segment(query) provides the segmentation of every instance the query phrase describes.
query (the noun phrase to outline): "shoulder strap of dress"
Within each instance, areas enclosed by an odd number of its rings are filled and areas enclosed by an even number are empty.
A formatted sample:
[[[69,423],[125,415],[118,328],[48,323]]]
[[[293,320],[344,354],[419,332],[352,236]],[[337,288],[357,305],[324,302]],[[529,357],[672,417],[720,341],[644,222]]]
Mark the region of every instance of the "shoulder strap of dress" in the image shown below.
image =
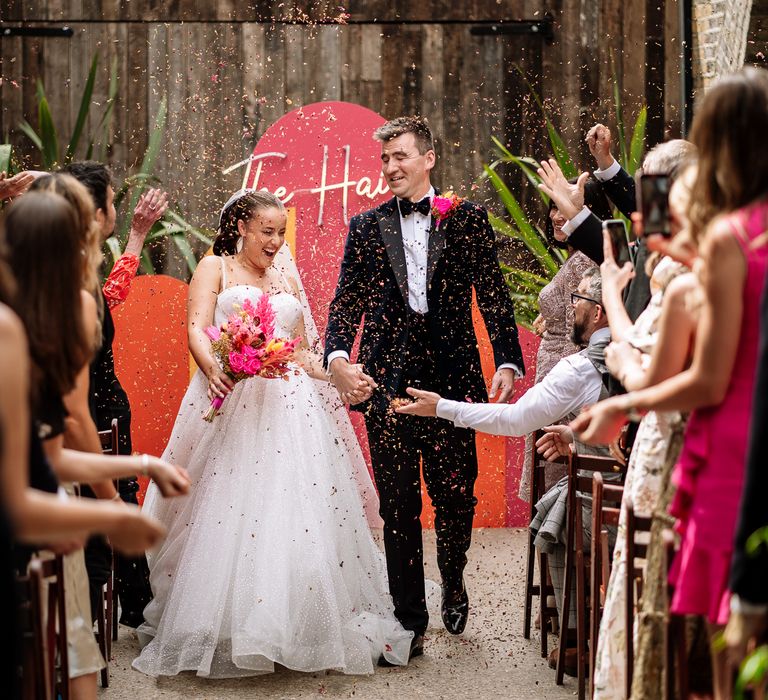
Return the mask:
[[[224,256],[220,256],[221,274],[221,287],[220,291],[224,291],[227,287],[227,279],[226,264],[224,258]]]

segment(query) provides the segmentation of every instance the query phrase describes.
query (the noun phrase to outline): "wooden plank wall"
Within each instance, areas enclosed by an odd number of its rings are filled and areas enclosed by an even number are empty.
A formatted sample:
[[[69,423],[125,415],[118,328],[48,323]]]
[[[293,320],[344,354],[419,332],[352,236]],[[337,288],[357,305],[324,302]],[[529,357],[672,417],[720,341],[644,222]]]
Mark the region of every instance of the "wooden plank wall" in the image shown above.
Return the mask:
[[[430,0],[359,0],[349,3],[346,24],[337,24],[339,2],[252,2],[247,8],[233,1],[183,0],[5,0],[0,3],[0,24],[8,26],[72,26],[73,38],[0,38],[0,128],[22,152],[30,152],[29,143],[14,130],[22,117],[35,122],[35,80],[43,79],[61,134],[70,133],[90,62],[96,52],[102,57],[90,125],[98,121],[106,96],[109,65],[116,58],[121,79],[108,157],[119,177],[140,162],[159,102],[166,95],[169,106],[167,130],[156,173],[191,220],[211,226],[219,205],[240,182],[241,172],[223,176],[220,170],[246,156],[265,129],[283,114],[303,104],[329,99],[360,103],[388,117],[417,112],[427,115],[438,137],[440,164],[436,179],[444,187],[454,187],[483,199],[491,195],[476,180],[493,155],[490,136],[499,136],[514,151],[542,157],[548,154],[541,116],[513,64],[521,65],[584,167],[590,167],[583,144],[584,130],[597,120],[613,123],[611,75],[619,76],[628,119],[632,122],[645,95],[644,0]],[[669,135],[679,134],[676,0],[659,1],[666,6],[665,122]],[[470,33],[474,23],[543,18],[546,11],[554,17],[555,42],[548,44],[536,36],[476,36]]]

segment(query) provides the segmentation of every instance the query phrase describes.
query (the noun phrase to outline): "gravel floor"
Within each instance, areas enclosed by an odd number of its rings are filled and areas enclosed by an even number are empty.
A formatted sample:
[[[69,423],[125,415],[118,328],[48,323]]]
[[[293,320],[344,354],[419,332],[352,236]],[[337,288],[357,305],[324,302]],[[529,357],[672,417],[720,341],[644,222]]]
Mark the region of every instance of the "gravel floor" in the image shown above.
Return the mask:
[[[522,589],[525,567],[525,532],[521,530],[497,529],[476,529],[466,578],[471,608],[470,619],[465,634],[455,638],[441,628],[430,629],[426,638],[425,656],[415,660],[406,668],[379,669],[370,677],[354,677],[333,673],[304,674],[284,669],[266,676],[228,680],[204,680],[189,673],[173,678],[151,679],[131,669],[130,663],[139,650],[133,630],[121,626],[119,637],[113,648],[110,687],[99,692],[101,700],[143,700],[147,698],[254,698],[346,698],[505,699],[514,700],[572,698],[575,693],[575,680],[566,677],[565,686],[555,686],[553,673],[539,654],[538,630],[529,641],[522,638]],[[434,536],[431,531],[425,533],[427,576],[438,581],[434,555]]]

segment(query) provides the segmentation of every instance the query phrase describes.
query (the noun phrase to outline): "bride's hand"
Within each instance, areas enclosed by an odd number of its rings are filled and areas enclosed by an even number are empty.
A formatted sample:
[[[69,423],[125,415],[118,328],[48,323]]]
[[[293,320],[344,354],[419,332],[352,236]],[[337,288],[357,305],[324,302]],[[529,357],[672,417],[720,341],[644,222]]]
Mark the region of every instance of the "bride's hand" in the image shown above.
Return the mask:
[[[223,398],[232,390],[233,386],[231,378],[216,364],[209,368],[206,374],[209,383],[208,390],[208,396],[211,401],[216,397]]]
[[[189,492],[190,484],[190,479],[186,470],[182,468],[172,465],[156,457],[150,457],[148,466],[147,467],[149,476],[157,485],[162,495],[166,498],[176,496],[183,495]]]

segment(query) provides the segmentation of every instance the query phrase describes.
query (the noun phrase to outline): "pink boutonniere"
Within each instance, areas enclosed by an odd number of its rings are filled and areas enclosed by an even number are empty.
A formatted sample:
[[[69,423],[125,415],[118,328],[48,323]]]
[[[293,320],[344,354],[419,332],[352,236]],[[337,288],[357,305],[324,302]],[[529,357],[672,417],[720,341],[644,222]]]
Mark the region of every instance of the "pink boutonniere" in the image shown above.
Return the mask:
[[[451,216],[464,200],[451,191],[447,191],[444,195],[435,196],[432,201],[431,213],[435,220],[435,226],[437,230],[443,221]]]

